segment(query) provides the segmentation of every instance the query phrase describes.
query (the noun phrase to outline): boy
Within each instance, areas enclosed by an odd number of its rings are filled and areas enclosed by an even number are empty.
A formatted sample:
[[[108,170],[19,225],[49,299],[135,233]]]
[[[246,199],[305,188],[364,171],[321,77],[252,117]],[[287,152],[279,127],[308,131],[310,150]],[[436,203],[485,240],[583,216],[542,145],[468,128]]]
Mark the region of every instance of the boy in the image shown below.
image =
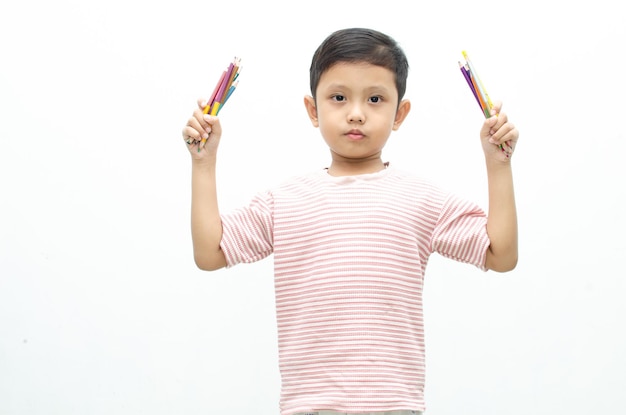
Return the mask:
[[[383,161],[381,153],[392,131],[397,130],[410,112],[410,101],[403,99],[408,71],[407,58],[394,40],[382,33],[367,29],[355,28],[336,31],[323,41],[313,56],[310,72],[311,96],[304,97],[305,110],[330,149],[331,161],[329,167],[296,177],[270,190],[256,195],[248,205],[225,215],[218,211],[216,186],[216,154],[222,131],[218,118],[203,115],[201,102],[182,132],[192,157],[192,234],[195,262],[200,269],[211,270],[257,261],[274,254],[276,308],[281,381],[280,414],[415,414],[424,411],[424,336],[421,292],[426,264],[432,252],[488,270],[503,272],[513,269],[517,262],[517,223],[510,159],[519,134],[497,104],[479,132],[487,166],[489,193],[489,215],[474,204],[446,192]]]

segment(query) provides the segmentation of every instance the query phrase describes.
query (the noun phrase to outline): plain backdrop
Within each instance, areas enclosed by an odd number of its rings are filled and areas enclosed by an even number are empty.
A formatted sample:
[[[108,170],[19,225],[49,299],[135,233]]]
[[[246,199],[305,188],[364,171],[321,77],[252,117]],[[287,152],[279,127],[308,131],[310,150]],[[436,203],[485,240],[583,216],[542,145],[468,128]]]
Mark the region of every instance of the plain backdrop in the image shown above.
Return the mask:
[[[40,415],[278,413],[279,386],[271,259],[208,274],[193,264],[190,231],[190,161],[180,133],[200,97],[207,96],[234,55],[243,59],[239,87],[220,116],[224,130],[218,163],[220,206],[225,211],[247,202],[252,195],[293,175],[328,166],[328,149],[308,120],[302,101],[308,90],[308,69],[315,47],[334,30],[353,26],[372,27],[394,36],[404,49],[411,65],[406,98],[414,105],[407,121],[389,140],[384,158],[487,207],[484,161],[477,135],[483,118],[457,66],[463,49],[468,52],[492,98],[500,101],[521,135],[513,161],[520,230],[519,267],[507,274],[486,272],[433,255],[425,278],[428,415],[622,414],[626,405],[625,208],[625,18],[616,1],[443,1],[433,2],[365,1],[117,1],[10,1],[0,5],[0,415]]]

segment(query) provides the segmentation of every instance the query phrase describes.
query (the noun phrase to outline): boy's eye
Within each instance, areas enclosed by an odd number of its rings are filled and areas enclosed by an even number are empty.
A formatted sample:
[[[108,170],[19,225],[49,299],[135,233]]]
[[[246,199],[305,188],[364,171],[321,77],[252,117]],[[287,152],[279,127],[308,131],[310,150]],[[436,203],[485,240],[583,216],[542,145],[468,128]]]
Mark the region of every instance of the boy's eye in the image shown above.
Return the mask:
[[[370,98],[370,101],[373,103],[377,103],[381,101],[383,99],[379,96],[374,96]]]
[[[345,100],[345,97],[341,95],[335,95],[331,98],[336,101],[341,102]]]

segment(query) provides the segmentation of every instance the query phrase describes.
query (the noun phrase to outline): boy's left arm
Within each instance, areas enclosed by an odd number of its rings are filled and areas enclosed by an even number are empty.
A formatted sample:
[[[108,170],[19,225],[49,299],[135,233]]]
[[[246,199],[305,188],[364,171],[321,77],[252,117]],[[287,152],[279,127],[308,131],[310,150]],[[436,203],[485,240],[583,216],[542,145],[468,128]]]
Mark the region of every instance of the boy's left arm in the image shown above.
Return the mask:
[[[480,136],[485,156],[488,180],[489,207],[487,225],[487,230],[490,241],[490,245],[487,251],[485,264],[486,268],[500,272],[505,272],[514,269],[518,260],[518,235],[517,218],[511,162],[511,158],[517,142],[519,134],[514,125],[510,123],[506,114],[500,112],[501,104],[499,103],[493,107],[490,118],[486,119],[480,131]]]

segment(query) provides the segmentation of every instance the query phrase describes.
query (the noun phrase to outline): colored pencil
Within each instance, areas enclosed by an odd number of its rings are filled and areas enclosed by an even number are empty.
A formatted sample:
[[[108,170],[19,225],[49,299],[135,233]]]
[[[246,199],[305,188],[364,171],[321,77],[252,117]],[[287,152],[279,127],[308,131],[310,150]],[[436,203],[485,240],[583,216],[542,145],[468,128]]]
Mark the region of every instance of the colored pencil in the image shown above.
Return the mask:
[[[459,63],[460,68],[466,81],[478,103],[485,118],[490,118],[493,104],[477,72],[466,51],[462,51],[462,54],[465,60],[465,64]],[[512,149],[509,142],[505,143],[510,150],[505,150],[503,145],[499,145],[499,147],[505,154],[507,158],[510,157],[511,151]]]
[[[217,116],[230,96],[231,96],[237,86],[238,82],[233,82],[238,78],[241,67],[240,64],[241,60],[236,56],[228,66],[227,69],[223,71],[221,76],[203,110],[203,114],[209,114]],[[203,138],[198,147],[198,153],[202,147],[203,148],[207,140]]]
[[[479,77],[477,72],[466,51],[462,51],[463,56],[465,59],[465,67],[471,81],[471,87],[472,91],[479,101],[479,105],[482,111],[486,118],[489,118],[491,113],[492,103]]]
[[[479,98],[476,92],[471,79],[468,68],[460,62],[458,62],[459,66],[460,69],[478,104],[481,108],[482,110],[482,106]]]
[[[210,98],[205,106],[203,110],[204,114],[208,114],[211,108],[211,106],[218,92],[226,74],[226,71],[223,71],[222,76],[221,76],[212,93]]]

